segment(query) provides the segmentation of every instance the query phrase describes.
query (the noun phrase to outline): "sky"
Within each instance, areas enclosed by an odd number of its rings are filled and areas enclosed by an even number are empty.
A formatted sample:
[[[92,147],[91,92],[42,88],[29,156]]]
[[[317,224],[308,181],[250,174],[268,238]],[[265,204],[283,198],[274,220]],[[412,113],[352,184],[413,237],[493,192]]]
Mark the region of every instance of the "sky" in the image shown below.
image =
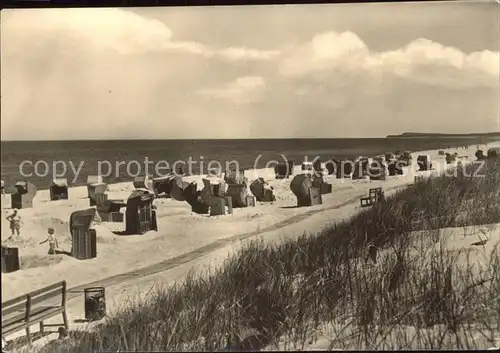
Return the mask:
[[[174,7],[2,10],[1,14],[1,140],[260,138],[326,138],[377,137],[406,132],[470,133],[500,131],[499,97],[500,93],[500,29],[499,4],[493,1],[465,2],[387,3],[216,7]]]

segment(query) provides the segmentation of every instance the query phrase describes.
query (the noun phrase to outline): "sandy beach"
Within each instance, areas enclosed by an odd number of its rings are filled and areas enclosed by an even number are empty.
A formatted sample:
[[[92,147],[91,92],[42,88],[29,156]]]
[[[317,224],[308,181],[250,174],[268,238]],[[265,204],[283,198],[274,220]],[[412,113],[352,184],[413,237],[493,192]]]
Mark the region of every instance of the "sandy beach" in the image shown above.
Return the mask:
[[[38,191],[32,208],[19,210],[24,224],[19,238],[9,240],[10,232],[7,222],[2,222],[2,245],[19,248],[22,270],[2,275],[2,292],[4,301],[61,280],[67,280],[69,289],[67,310],[71,328],[81,327],[88,324],[77,323],[84,318],[83,287],[102,286],[106,288],[106,300],[109,313],[125,303],[147,293],[155,285],[168,285],[181,280],[191,271],[206,271],[209,267],[220,265],[227,256],[238,249],[247,241],[260,238],[267,242],[277,242],[284,238],[294,238],[302,234],[320,231],[327,225],[349,217],[359,209],[359,197],[367,196],[369,188],[382,187],[387,194],[414,182],[414,175],[428,176],[443,170],[445,156],[434,150],[413,153],[413,165],[403,176],[391,177],[386,181],[351,180],[347,179],[336,180],[334,176],[325,176],[325,181],[333,184],[333,193],[323,196],[323,205],[296,208],[296,199],[290,189],[290,179],[276,180],[272,169],[252,170],[244,172],[250,181],[262,176],[273,187],[276,201],[271,203],[256,203],[255,207],[234,209],[232,215],[211,217],[192,213],[188,203],[165,198],[155,200],[158,212],[159,232],[152,231],[142,235],[122,236],[112,232],[125,229],[123,223],[102,223],[96,226],[98,241],[97,258],[89,260],[78,260],[66,255],[47,255],[47,245],[38,245],[46,237],[47,227],[53,227],[58,238],[60,250],[71,251],[71,238],[68,225],[70,214],[75,211],[89,208],[86,187],[75,187],[69,189],[69,200],[50,201],[48,190]],[[133,189],[132,182],[110,185],[108,194],[111,199],[126,199]],[[419,154],[430,154],[435,167],[433,171],[417,172],[416,159]],[[451,153],[456,153],[466,161],[473,161],[476,150],[475,146],[466,149],[458,148],[445,150]],[[10,196],[2,198],[2,211],[4,218],[10,213]],[[186,180],[195,180],[201,185],[201,176],[189,176]],[[500,145],[497,142],[479,147],[485,151],[490,147]],[[300,173],[300,166],[295,166],[294,174]]]

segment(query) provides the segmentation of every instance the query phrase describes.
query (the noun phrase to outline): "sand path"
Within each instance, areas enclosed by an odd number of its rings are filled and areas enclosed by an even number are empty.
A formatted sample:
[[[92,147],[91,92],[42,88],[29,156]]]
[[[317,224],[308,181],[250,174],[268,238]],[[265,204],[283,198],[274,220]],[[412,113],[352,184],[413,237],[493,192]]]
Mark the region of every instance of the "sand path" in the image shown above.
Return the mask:
[[[294,216],[278,223],[264,228],[259,231],[253,231],[239,234],[226,238],[220,239],[214,242],[194,250],[149,266],[110,277],[70,289],[68,299],[74,298],[78,292],[80,292],[86,287],[90,287],[101,286],[106,288],[138,277],[142,277],[158,273],[169,270],[180,265],[200,258],[211,252],[225,247],[231,243],[244,240],[248,238],[281,229],[288,226],[298,223],[316,214],[331,210],[340,209],[348,205],[359,203],[359,196],[337,205],[318,210],[312,210],[305,213]],[[386,192],[401,187],[397,186],[386,190]]]

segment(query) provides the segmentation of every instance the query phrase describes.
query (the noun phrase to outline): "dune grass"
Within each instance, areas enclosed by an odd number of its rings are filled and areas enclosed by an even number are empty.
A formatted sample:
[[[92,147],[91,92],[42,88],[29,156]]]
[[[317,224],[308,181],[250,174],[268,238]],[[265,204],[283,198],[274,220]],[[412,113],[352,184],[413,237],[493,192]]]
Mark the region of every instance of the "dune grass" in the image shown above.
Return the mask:
[[[500,313],[500,258],[498,245],[492,253],[483,253],[484,261],[474,260],[470,251],[449,251],[437,235],[437,228],[491,224],[500,222],[500,162],[490,161],[481,176],[443,175],[424,179],[344,221],[317,234],[305,234],[298,239],[271,246],[257,240],[226,260],[225,265],[203,276],[191,276],[167,289],[157,287],[143,301],[123,307],[94,329],[86,332],[72,332],[69,338],[55,342],[42,348],[41,352],[137,351],[211,350],[264,349],[302,349],[322,333],[330,339],[332,349],[467,349],[491,347],[499,335]],[[376,264],[372,260],[377,253]]]

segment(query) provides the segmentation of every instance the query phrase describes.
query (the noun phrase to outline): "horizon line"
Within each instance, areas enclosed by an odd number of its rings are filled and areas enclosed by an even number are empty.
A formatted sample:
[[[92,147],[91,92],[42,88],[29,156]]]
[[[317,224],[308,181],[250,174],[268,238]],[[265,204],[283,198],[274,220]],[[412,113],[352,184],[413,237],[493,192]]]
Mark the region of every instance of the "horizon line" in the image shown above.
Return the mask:
[[[192,141],[196,140],[207,141],[220,140],[218,141],[231,140],[303,140],[315,140],[338,139],[383,139],[388,137],[386,136],[380,136],[378,137],[309,137],[285,137],[281,138],[273,137],[244,138],[94,138],[78,139],[40,140],[10,140],[4,139],[0,140],[0,142],[75,142],[98,141]]]
[[[430,133],[412,132],[407,132],[396,134],[390,134],[383,136],[361,137],[268,137],[234,138],[92,138],[70,139],[41,139],[39,140],[23,139],[16,140],[12,139],[0,139],[0,142],[76,142],[99,141],[190,141],[199,140],[203,141],[220,140],[218,141],[231,140],[317,140],[340,139],[384,139],[394,137],[405,137],[402,135],[425,135],[434,136],[438,135],[449,136],[483,136],[500,134],[500,130],[496,132],[468,133],[450,133],[434,132]]]

